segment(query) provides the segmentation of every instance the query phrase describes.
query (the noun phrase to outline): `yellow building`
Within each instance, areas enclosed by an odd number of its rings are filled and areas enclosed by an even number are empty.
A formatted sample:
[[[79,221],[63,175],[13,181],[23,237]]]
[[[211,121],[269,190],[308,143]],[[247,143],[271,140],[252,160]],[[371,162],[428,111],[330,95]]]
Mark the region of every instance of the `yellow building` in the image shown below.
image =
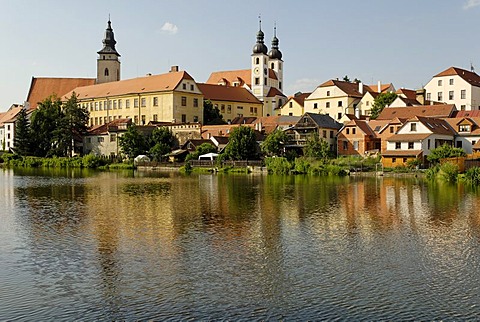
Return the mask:
[[[88,86],[79,87],[65,95],[62,99],[67,100],[75,91],[80,106],[87,108],[90,113],[89,126],[106,124],[116,119],[131,118],[136,125],[144,125],[151,121],[156,122],[170,122],[174,123],[203,122],[203,95],[193,78],[186,71],[179,71],[175,65],[169,73],[136,78]]]
[[[236,117],[248,116],[259,117],[263,115],[263,104],[258,98],[245,88],[241,87],[233,87],[211,84],[205,84],[199,83],[198,86],[203,95],[205,100],[210,100],[214,107],[218,108],[225,121],[230,122]]]
[[[312,93],[296,93],[294,96],[289,98],[286,103],[276,110],[277,114],[277,115],[290,116],[302,116],[304,113],[304,103],[305,99]]]

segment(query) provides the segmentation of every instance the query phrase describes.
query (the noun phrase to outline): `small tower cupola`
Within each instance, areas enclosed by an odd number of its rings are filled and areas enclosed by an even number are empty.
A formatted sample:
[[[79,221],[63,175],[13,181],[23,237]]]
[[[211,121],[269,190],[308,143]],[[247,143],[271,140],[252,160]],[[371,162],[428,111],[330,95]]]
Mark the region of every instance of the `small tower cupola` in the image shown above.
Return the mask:
[[[259,30],[257,33],[257,41],[253,48],[253,54],[264,54],[266,55],[268,50],[265,44],[264,43],[264,34],[262,30],[261,29],[261,20],[259,20]]]
[[[102,42],[104,46],[103,49],[98,52],[97,53],[101,55],[104,54],[114,54],[120,57],[121,55],[117,52],[115,48],[116,42],[114,38],[114,33],[112,28],[110,19],[109,18],[107,28],[105,32],[105,36]]]
[[[274,36],[272,40],[272,47],[268,55],[270,59],[276,59],[281,60],[282,58],[282,54],[280,50],[279,49],[279,41],[277,37],[276,36],[276,25],[274,28]]]

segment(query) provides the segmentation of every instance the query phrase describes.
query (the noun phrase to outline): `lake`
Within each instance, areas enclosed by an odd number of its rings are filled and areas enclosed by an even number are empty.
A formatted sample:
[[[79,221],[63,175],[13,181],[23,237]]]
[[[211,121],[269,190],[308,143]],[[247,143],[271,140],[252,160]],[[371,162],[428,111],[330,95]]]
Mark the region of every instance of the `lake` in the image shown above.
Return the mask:
[[[463,186],[428,182],[418,178],[358,177],[336,178],[324,177],[222,174],[189,176],[166,172],[110,172],[16,169],[0,169],[0,320],[257,320],[477,320],[480,314],[480,191]]]

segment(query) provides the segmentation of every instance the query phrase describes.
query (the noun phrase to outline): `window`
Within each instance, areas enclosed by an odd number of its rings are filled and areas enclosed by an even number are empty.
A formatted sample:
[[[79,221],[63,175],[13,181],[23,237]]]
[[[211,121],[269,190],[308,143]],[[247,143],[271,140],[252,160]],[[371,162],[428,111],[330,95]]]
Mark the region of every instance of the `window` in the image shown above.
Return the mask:
[[[103,110],[103,102],[100,101],[99,104],[99,109],[100,111]]]
[[[343,141],[343,150],[347,150],[348,148],[348,141]]]
[[[343,102],[342,101],[338,101],[338,107],[342,107],[343,106]]]
[[[391,126],[389,128],[390,133],[394,133],[394,128],[395,127]]]
[[[237,109],[242,109],[243,111],[243,106],[237,106]]]
[[[366,102],[366,106],[369,106],[369,103],[371,102],[367,101]]]
[[[462,148],[462,141],[456,141],[456,148]]]
[[[154,97],[153,100],[153,106],[158,106],[158,97]]]
[[[431,145],[431,142],[429,138],[427,141],[427,149],[430,149]]]
[[[408,142],[408,149],[414,149],[414,142]]]
[[[274,63],[271,63],[271,69],[274,69],[275,68]]]
[[[282,83],[280,80],[279,84],[279,88],[281,91],[282,87]]]
[[[401,149],[401,142],[395,142],[395,149]]]
[[[453,100],[454,98],[454,91],[449,91],[449,100]]]
[[[442,80],[438,80],[438,86],[442,86]]]
[[[158,121],[158,115],[157,114],[153,114],[153,121],[156,121],[154,122]]]
[[[292,114],[290,111],[289,116],[293,116],[293,112]]]
[[[330,91],[327,91],[326,96],[330,96]]]
[[[449,85],[454,85],[454,79],[452,78],[453,79],[449,79]]]
[[[186,90],[187,86],[184,82],[182,85],[183,90]]]
[[[405,158],[402,159],[404,164],[405,163],[407,162],[407,158],[403,157]]]
[[[350,130],[348,127],[346,130],[346,134],[349,135],[350,134]]]
[[[192,83],[190,86],[190,90],[193,91],[194,91],[194,86]]]
[[[137,124],[138,124],[138,117],[136,114],[134,117],[134,123]]]
[[[330,108],[330,102],[326,102],[326,108]]]
[[[410,131],[417,131],[417,124],[415,123],[411,123],[411,126]]]
[[[255,85],[259,85],[260,84],[260,80],[257,76],[255,79]]]
[[[104,138],[102,137],[98,137],[97,140],[97,142],[104,142]]]
[[[125,107],[128,108],[130,108],[130,100],[128,99],[126,99],[125,103]]]
[[[323,136],[323,138],[327,138],[327,131],[325,130],[323,130],[323,134],[322,132]]]
[[[392,163],[396,163],[396,158],[392,158]]]
[[[122,101],[120,98],[118,101],[118,109],[122,109]]]
[[[466,108],[466,105],[461,105],[461,109],[463,112]]]
[[[318,103],[314,103],[314,107],[312,108],[317,109],[318,109]]]
[[[437,95],[437,99],[438,101],[442,101],[443,97],[442,92],[438,92]]]
[[[352,128],[352,134],[354,134],[355,136],[356,132],[356,128]]]
[[[331,130],[330,133],[330,138],[334,138],[334,131]]]
[[[426,93],[426,100],[429,100],[430,102],[431,98],[431,93]]]
[[[116,140],[116,134],[110,134],[110,142],[115,142]]]
[[[337,115],[337,119],[341,119],[342,118],[342,114],[340,111]]]
[[[181,106],[186,106],[187,104],[187,98],[184,96],[182,96],[181,99]]]
[[[259,57],[255,58],[255,64],[259,64],[259,58],[257,58]]]
[[[182,123],[186,123],[186,114],[182,114],[181,118],[182,122]]]
[[[134,108],[138,108],[139,106],[139,100],[140,99],[136,98],[134,100]]]
[[[223,113],[225,112],[225,105],[223,104],[221,104],[221,110],[220,108],[222,114]]]
[[[117,109],[117,100],[114,100],[113,103],[113,109]]]
[[[354,150],[358,150],[359,148],[359,142],[358,141],[354,141],[353,144],[353,148]]]
[[[99,103],[100,102],[95,102],[95,111],[98,111]]]
[[[104,76],[109,76],[109,72],[108,68],[105,68],[104,72]]]
[[[466,99],[466,90],[461,90],[461,99]]]
[[[231,113],[231,110],[232,106],[231,105],[227,105],[227,113]]]
[[[199,119],[198,116],[194,116],[193,118],[193,122],[198,122]]]
[[[146,98],[141,98],[141,107],[146,107]]]
[[[289,108],[293,108],[293,103],[291,102],[289,102]]]
[[[194,107],[198,107],[199,106],[198,103],[198,98],[194,98],[193,101],[193,105]]]
[[[144,115],[141,116],[142,121],[142,125],[145,125],[146,123],[146,116]]]
[[[476,141],[474,139],[471,144],[472,144],[472,146],[476,144]]]
[[[460,125],[459,128],[459,132],[470,132],[470,127],[471,129],[470,125]]]

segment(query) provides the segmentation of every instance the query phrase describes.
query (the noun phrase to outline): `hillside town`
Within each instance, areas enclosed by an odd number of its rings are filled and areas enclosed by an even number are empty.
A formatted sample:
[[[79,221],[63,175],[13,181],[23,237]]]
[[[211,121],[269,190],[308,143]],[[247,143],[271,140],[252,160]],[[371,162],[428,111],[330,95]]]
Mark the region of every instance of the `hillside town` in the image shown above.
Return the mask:
[[[316,137],[327,142],[332,152],[338,156],[361,156],[380,155],[384,166],[392,167],[401,166],[414,159],[423,163],[432,150],[446,144],[462,149],[468,154],[480,153],[480,76],[471,70],[454,67],[439,67],[439,72],[421,89],[396,88],[391,82],[379,81],[375,84],[366,84],[356,79],[352,81],[346,76],[342,79],[329,79],[306,93],[299,92],[288,96],[284,93],[284,62],[275,27],[269,51],[265,42],[265,35],[260,24],[252,51],[245,50],[245,65],[251,65],[243,70],[212,71],[207,81],[198,81],[179,66],[171,66],[166,73],[122,80],[120,54],[117,50],[112,23],[108,20],[102,48],[97,54],[97,78],[61,78],[33,76],[24,103],[13,103],[7,111],[0,114],[0,150],[15,152],[16,119],[22,109],[30,118],[46,99],[57,96],[63,103],[75,94],[79,106],[88,111],[87,131],[75,139],[75,153],[81,155],[94,154],[98,156],[117,157],[122,154],[118,139],[133,125],[143,133],[151,133],[157,127],[167,127],[176,139],[176,145],[168,155],[172,161],[180,160],[202,143],[212,143],[220,153],[228,144],[230,131],[241,126],[249,127],[255,131],[258,143],[278,129],[288,134],[288,142],[284,142],[284,149],[301,154],[309,138]],[[208,104],[219,113],[223,122],[209,123],[204,117],[204,107]],[[391,96],[391,101],[379,108],[380,97]]]

